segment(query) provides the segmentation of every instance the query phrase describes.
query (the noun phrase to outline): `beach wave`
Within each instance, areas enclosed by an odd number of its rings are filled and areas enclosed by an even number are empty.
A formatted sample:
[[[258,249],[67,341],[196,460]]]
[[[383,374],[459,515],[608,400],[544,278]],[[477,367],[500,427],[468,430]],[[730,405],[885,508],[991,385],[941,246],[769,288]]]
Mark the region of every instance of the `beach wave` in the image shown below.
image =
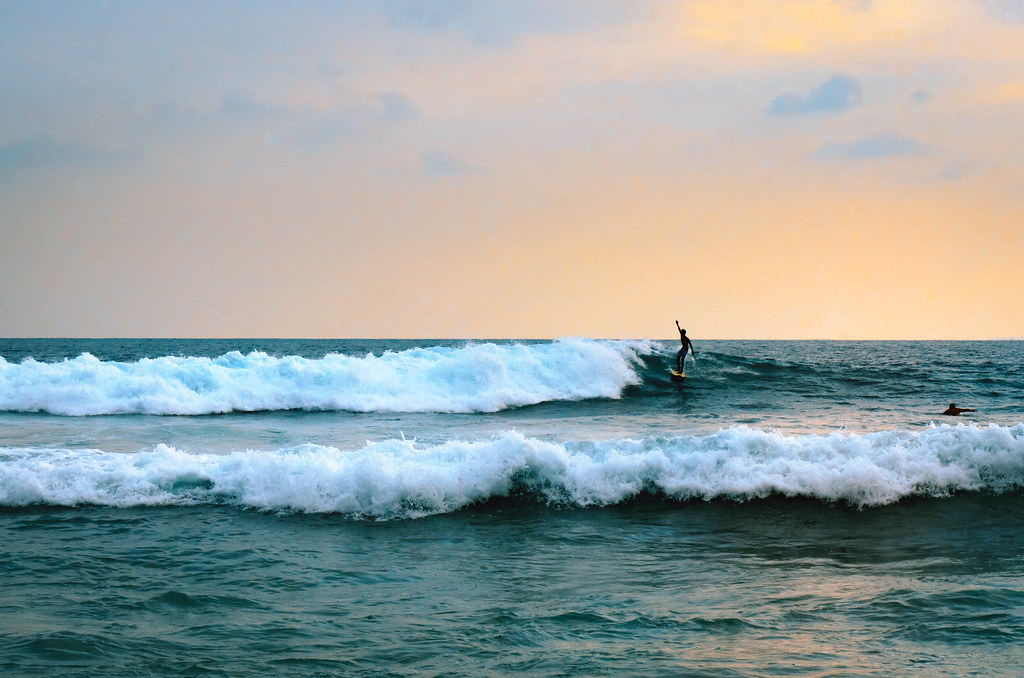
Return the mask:
[[[0,411],[37,412],[71,416],[122,414],[187,415],[280,410],[328,410],[362,412],[415,412],[448,413],[493,412],[545,402],[621,397],[624,389],[641,381],[637,371],[643,357],[659,350],[652,341],[603,341],[570,338],[535,344],[471,344],[458,348],[434,347],[359,356],[332,354],[314,360],[297,356],[277,357],[261,352],[231,352],[218,357],[171,357],[147,358],[132,362],[102,361],[87,353],[57,362],[40,362],[30,358],[16,364],[0,359]]]
[[[95,505],[119,507],[214,504],[270,511],[341,514],[353,518],[376,519],[411,518],[451,512],[487,501],[514,496],[566,507],[609,506],[649,495],[673,501],[706,500],[744,501],[775,496],[808,498],[863,507],[883,505],[918,496],[941,497],[968,491],[1008,492],[1024,487],[1024,424],[1010,426],[941,425],[917,432],[889,431],[873,433],[794,436],[737,426],[708,435],[598,441],[551,442],[508,432],[480,441],[455,440],[427,447],[410,440],[392,439],[350,450],[312,444],[270,451],[248,450],[219,455],[189,453],[163,444],[130,455],[96,450],[0,448],[0,506],[36,505]]]

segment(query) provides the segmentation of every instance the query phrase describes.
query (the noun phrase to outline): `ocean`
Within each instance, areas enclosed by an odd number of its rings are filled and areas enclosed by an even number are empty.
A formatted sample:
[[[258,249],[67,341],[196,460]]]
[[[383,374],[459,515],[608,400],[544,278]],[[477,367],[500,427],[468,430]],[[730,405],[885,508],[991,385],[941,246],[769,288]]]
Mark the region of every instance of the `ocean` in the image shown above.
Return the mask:
[[[1021,676],[1024,664],[1024,342],[701,341],[697,336],[682,384],[668,378],[679,342],[566,338],[553,341],[74,339],[0,339],[0,675],[16,676]],[[941,415],[950,403],[977,410],[955,417]]]

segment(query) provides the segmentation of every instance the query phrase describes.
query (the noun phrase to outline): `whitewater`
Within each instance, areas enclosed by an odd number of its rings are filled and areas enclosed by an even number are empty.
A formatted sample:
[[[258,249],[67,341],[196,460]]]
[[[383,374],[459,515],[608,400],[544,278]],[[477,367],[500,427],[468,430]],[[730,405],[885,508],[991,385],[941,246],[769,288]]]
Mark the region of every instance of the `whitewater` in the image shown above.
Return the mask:
[[[14,364],[0,357],[0,411],[39,412],[71,416],[125,414],[191,415],[282,410],[341,410],[357,412],[490,412],[548,401],[619,397],[626,386],[640,383],[636,370],[641,355],[650,355],[654,347],[651,341],[619,342],[567,339],[535,345],[484,343],[455,348],[430,347],[355,356],[333,353],[314,359],[294,355],[273,356],[258,350],[244,355],[236,350],[217,357],[164,356],[128,362],[101,360],[89,353],[55,362],[41,362],[31,357]]]
[[[128,507],[212,503],[264,510],[337,513],[352,518],[410,518],[454,511],[482,502],[519,495],[549,504],[576,507],[607,506],[651,495],[679,501],[725,499],[740,501],[771,496],[804,497],[865,507],[885,504],[916,496],[946,496],[963,491],[1005,492],[1024,488],[1024,426],[942,426],[915,433],[897,432],[793,437],[739,426],[707,436],[594,442],[550,443],[510,432],[486,441],[451,441],[437,446],[422,446],[408,440],[387,440],[350,451],[312,444],[274,451],[248,450],[219,455],[186,453],[161,443],[149,451],[127,454],[88,450],[0,449],[0,507],[37,504]]]

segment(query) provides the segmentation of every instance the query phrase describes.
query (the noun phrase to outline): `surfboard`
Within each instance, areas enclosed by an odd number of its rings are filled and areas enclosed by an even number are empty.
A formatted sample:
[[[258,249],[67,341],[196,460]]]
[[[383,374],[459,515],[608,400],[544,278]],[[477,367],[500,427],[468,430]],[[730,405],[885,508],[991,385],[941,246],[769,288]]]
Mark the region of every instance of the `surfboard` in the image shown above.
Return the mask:
[[[685,371],[680,371],[673,369],[670,370],[671,376],[671,380],[674,382],[681,382],[686,376]]]

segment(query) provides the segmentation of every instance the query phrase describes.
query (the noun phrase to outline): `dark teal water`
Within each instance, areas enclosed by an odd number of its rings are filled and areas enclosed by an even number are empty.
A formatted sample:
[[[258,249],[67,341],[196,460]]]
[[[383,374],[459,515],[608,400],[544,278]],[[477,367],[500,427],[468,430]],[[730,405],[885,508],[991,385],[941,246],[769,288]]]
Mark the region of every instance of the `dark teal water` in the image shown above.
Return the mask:
[[[314,675],[761,676],[1020,675],[1024,650],[1024,422],[1020,343],[697,342],[698,355],[681,389],[664,378],[671,345],[642,346],[615,396],[580,396],[574,355],[614,386],[621,365],[615,355],[586,343],[553,348],[541,341],[520,352],[449,342],[441,354],[417,354],[417,343],[3,340],[0,348],[0,531],[0,673],[13,676]],[[952,421],[937,414],[952,399],[980,410]],[[240,354],[220,367],[188,360],[223,356],[238,347]],[[84,415],[53,413],[74,406],[109,412]],[[208,414],[170,414],[199,403]],[[338,405],[330,393],[345,388],[352,397]],[[504,374],[500,381],[478,377],[483,368]],[[349,363],[323,361],[334,352],[351,357]],[[407,389],[390,390],[394,374]],[[509,403],[540,396],[532,406]]]
[[[1024,496],[925,499],[866,511],[801,502],[705,503],[670,506],[655,502],[597,510],[555,510],[504,504],[414,521],[352,522],[329,516],[269,515],[223,508],[14,510],[1,515],[6,540],[0,568],[4,587],[0,669],[7,675],[604,675],[1019,675],[1024,639],[1024,539],[1019,528]]]

